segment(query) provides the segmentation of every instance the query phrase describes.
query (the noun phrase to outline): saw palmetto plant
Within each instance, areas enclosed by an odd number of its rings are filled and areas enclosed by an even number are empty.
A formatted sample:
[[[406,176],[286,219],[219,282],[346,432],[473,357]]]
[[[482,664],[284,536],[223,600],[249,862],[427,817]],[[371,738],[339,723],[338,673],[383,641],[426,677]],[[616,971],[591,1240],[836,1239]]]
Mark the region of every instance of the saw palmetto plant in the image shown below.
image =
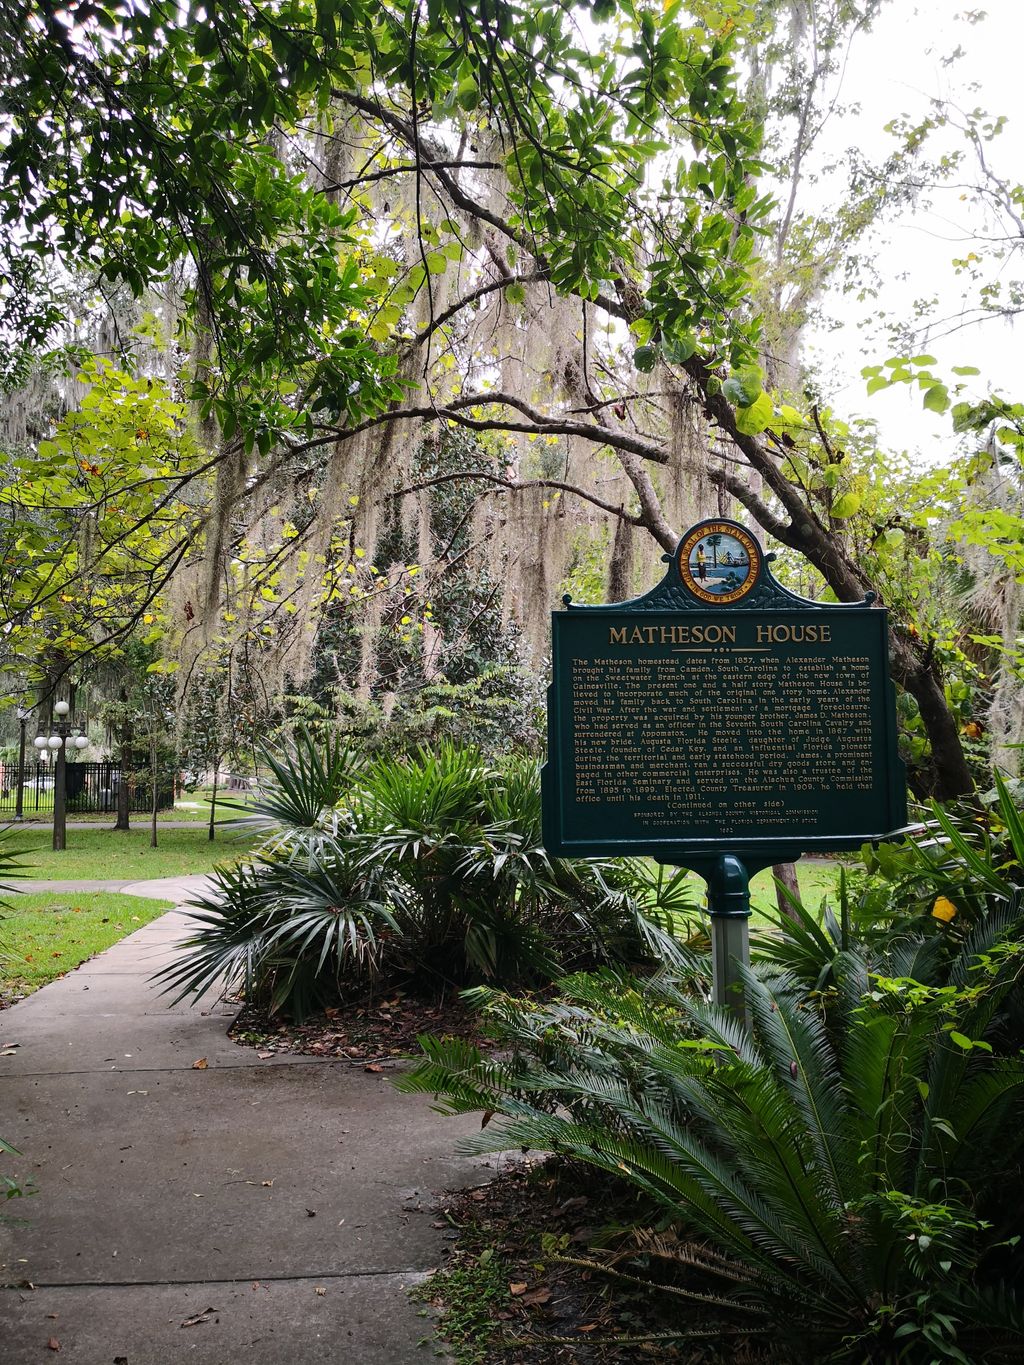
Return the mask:
[[[542,845],[539,770],[532,758],[514,757],[492,762],[475,749],[448,744],[363,763],[348,749],[299,733],[287,750],[267,755],[269,777],[243,823],[263,836],[250,863],[214,872],[211,888],[196,900],[196,927],[179,960],[158,975],[175,999],[227,987],[300,1015],[374,976],[391,975],[433,992],[488,981],[509,985],[545,984],[566,970],[608,963],[654,966],[667,959],[681,965],[688,959],[681,944],[694,893],[683,875],[653,870],[639,859],[600,863],[549,858]]]

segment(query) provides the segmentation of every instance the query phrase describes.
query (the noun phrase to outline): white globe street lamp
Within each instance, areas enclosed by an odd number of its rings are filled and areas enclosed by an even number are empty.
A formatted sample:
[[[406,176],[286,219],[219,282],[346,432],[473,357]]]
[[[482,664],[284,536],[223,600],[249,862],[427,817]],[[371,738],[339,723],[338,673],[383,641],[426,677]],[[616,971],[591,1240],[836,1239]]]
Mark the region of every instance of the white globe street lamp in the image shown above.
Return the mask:
[[[37,736],[33,742],[41,760],[51,751],[55,758],[53,789],[54,796],[53,813],[53,839],[52,846],[55,851],[62,851],[66,846],[66,808],[67,796],[66,773],[66,755],[68,749],[80,751],[88,747],[89,741],[86,734],[77,732],[82,729],[69,719],[71,708],[69,702],[61,700],[53,703],[53,715],[52,734]]]

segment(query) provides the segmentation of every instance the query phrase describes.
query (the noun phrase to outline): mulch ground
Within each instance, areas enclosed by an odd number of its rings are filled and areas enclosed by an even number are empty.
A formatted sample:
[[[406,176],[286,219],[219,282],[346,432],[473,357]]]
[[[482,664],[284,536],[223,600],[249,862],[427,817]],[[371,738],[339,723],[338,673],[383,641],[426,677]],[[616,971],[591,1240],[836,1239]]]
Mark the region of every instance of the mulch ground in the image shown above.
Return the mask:
[[[238,1042],[256,1046],[262,1052],[287,1052],[343,1059],[368,1068],[390,1069],[398,1059],[420,1055],[417,1036],[428,1033],[474,1040],[486,1047],[488,1042],[479,1038],[479,1018],[456,993],[440,1000],[419,998],[398,989],[373,996],[366,996],[323,1011],[300,1023],[270,1015],[265,1009],[245,1004],[229,1033]]]

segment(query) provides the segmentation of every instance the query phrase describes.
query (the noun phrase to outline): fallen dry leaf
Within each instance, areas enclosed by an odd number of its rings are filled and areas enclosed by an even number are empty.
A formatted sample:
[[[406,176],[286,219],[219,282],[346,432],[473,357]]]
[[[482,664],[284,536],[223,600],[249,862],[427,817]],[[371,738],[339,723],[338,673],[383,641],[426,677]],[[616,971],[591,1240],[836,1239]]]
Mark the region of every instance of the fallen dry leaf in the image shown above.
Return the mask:
[[[305,1211],[308,1217],[313,1217],[317,1216],[317,1211],[306,1207]]]
[[[590,1323],[579,1326],[578,1331],[582,1333],[589,1333],[594,1331],[598,1328],[596,1323]]]
[[[211,1306],[205,1309],[200,1313],[191,1318],[187,1319],[181,1323],[181,1327],[185,1328],[204,1323],[209,1320],[210,1316],[218,1311],[215,1307]]]
[[[317,1296],[326,1296],[326,1287],[317,1286],[314,1291]]]
[[[529,1292],[522,1296],[522,1302],[527,1305],[536,1306],[547,1304],[551,1298],[551,1290],[545,1287],[542,1287]]]
[[[192,1063],[192,1069],[203,1070],[208,1068],[208,1063],[207,1058],[203,1057]]]
[[[528,1284],[525,1282],[511,1282],[509,1285],[509,1291],[512,1296],[517,1297],[525,1295],[528,1289]]]
[[[61,1350],[61,1345],[58,1339],[54,1337],[50,1337],[47,1342],[47,1346],[51,1351],[58,1352]]]
[[[261,1182],[262,1187],[267,1188],[272,1188],[274,1184],[274,1180],[265,1180]]]
[[[379,1065],[370,1063],[364,1066],[363,1071],[373,1073],[381,1073],[384,1069]]]
[[[264,1060],[275,1056],[274,1051],[258,1051],[257,1054],[258,1059]]]

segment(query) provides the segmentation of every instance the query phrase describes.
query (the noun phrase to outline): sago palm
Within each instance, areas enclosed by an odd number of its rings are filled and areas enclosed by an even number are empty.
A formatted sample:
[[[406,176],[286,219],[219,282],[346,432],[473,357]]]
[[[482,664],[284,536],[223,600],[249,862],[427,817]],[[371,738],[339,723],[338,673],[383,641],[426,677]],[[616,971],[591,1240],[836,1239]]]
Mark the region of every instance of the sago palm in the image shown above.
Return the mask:
[[[787,1341],[788,1360],[974,1360],[971,1350],[1024,1345],[1018,1311],[992,1269],[1015,1234],[1020,1205],[1024,1067],[1019,1056],[999,1056],[988,1050],[1024,971],[1024,945],[1006,938],[959,964],[961,983],[938,989],[865,974],[854,961],[841,983],[839,1042],[834,1044],[805,988],[788,973],[748,972],[745,981],[754,1024],[748,1035],[729,1012],[701,1002],[683,985],[664,980],[631,990],[604,978],[573,978],[563,1001],[545,1008],[489,997],[495,1036],[512,1054],[504,1062],[466,1045],[423,1039],[427,1059],[400,1086],[435,1093],[450,1112],[481,1110],[503,1116],[464,1146],[473,1153],[521,1147],[562,1153],[638,1185],[696,1238],[712,1243],[715,1256],[690,1255],[723,1290],[704,1311],[761,1310],[763,1330]]]

